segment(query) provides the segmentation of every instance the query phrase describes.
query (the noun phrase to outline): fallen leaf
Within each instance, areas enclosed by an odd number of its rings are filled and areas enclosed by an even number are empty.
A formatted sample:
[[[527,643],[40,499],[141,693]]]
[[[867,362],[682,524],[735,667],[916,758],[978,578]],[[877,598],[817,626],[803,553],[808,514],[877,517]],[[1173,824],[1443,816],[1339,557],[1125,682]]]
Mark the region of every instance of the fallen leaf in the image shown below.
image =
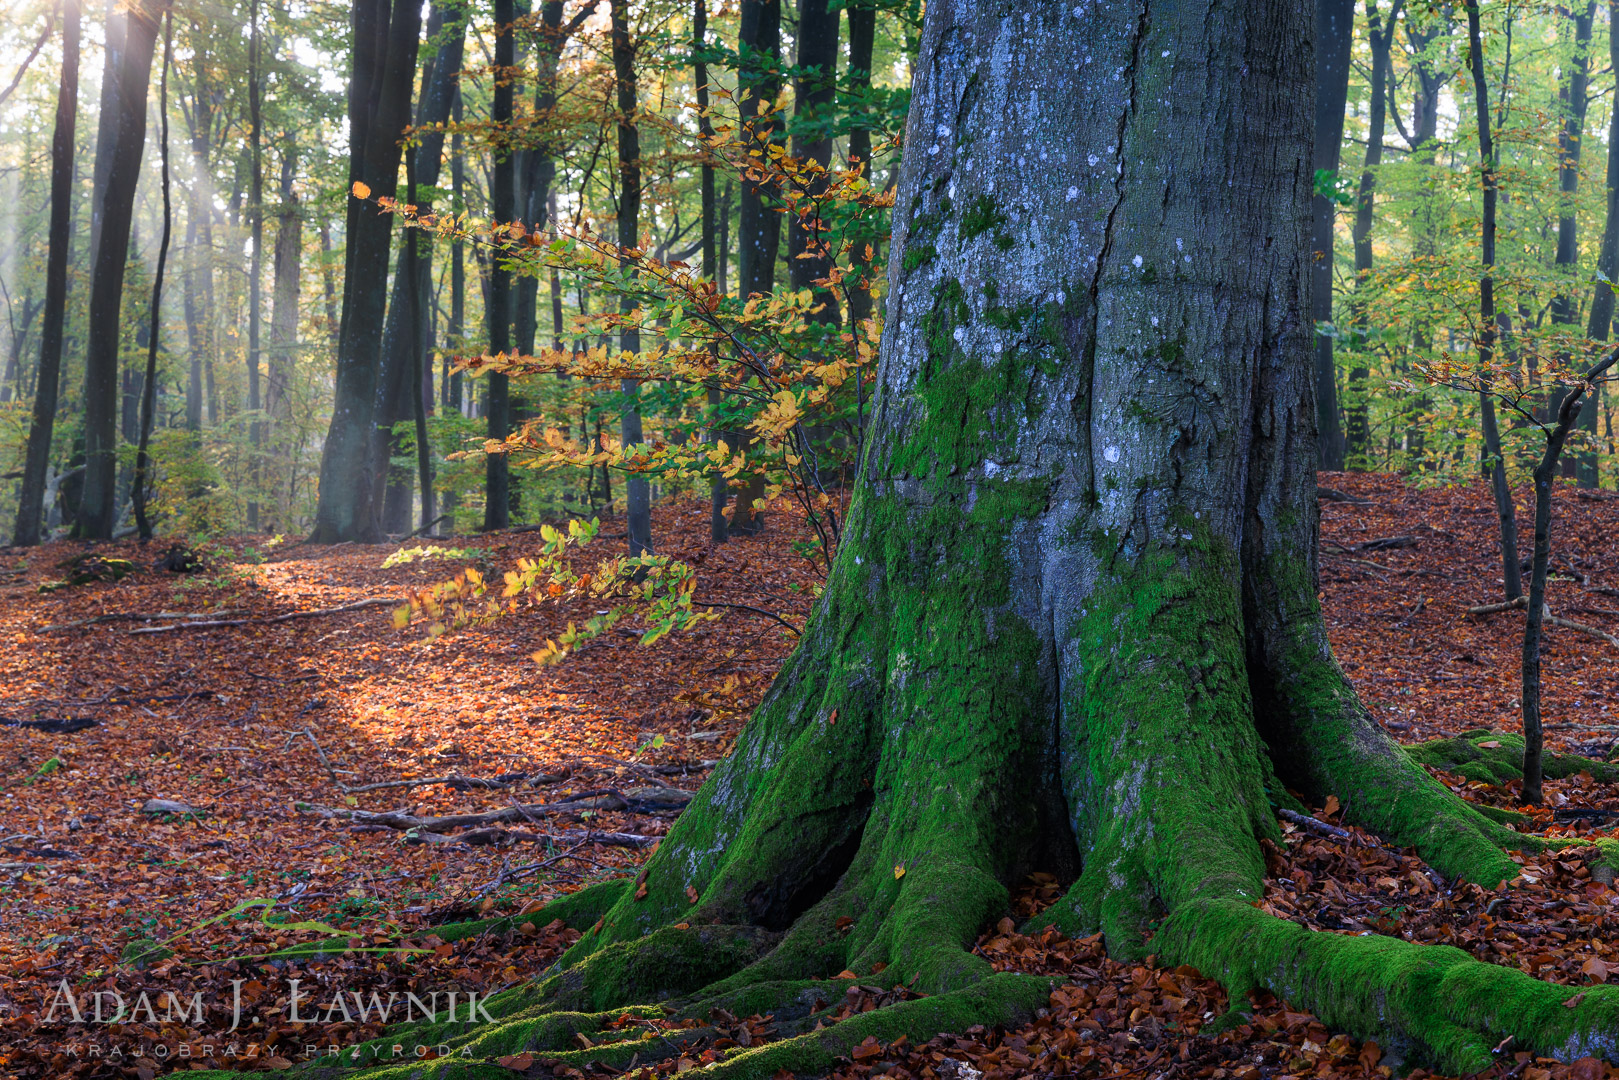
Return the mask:
[[[1336,795],[1329,795],[1326,800],[1323,806],[1322,813],[1322,817],[1331,817],[1339,811],[1341,805],[1339,800]]]
[[[1598,957],[1591,957],[1586,960],[1581,968],[1581,972],[1591,977],[1598,982],[1606,982],[1609,974],[1609,965]]]
[[[868,1036],[850,1052],[855,1061],[862,1061],[879,1056],[882,1052],[883,1048],[874,1036]]]
[[[692,885],[687,885],[685,892],[689,902],[693,904],[697,904],[699,897],[699,893]]]
[[[1567,1000],[1563,1003],[1564,1007],[1572,1009],[1582,1003],[1586,996],[1586,991],[1582,990]]]
[[[901,864],[897,864],[894,868],[894,876],[896,880],[904,877],[906,873],[906,868]]]
[[[1586,1056],[1576,1060],[1569,1067],[1569,1080],[1603,1080],[1607,1072],[1607,1067],[1603,1061],[1595,1057]]]
[[[515,1071],[526,1071],[531,1068],[534,1062],[533,1054],[525,1053],[497,1058],[496,1063],[501,1067]]]

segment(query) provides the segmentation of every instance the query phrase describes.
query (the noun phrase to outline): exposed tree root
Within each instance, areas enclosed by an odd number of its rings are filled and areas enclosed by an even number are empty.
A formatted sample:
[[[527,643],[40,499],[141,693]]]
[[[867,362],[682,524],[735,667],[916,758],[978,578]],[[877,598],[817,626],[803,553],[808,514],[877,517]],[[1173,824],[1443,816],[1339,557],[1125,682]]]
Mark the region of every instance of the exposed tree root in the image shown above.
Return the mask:
[[[1406,753],[1419,763],[1453,772],[1472,780],[1503,786],[1512,779],[1521,779],[1524,740],[1521,734],[1492,731],[1481,728],[1463,732],[1452,738],[1430,740],[1406,748]],[[1587,771],[1600,783],[1619,782],[1619,768],[1610,763],[1571,754],[1546,754],[1543,760],[1543,774],[1548,778],[1563,778]]]
[[[1403,1056],[1432,1061],[1445,1073],[1478,1073],[1493,1063],[1493,1049],[1510,1035],[1512,1047],[1568,1062],[1586,1055],[1619,1060],[1619,987],[1579,988],[1546,984],[1515,969],[1481,963],[1456,948],[1414,944],[1383,936],[1353,936],[1313,932],[1235,901],[1198,901],[1176,910],[1154,940],[1164,957],[1192,965],[1226,985],[1233,1001],[1260,986],[1313,1011],[1326,1025],[1380,1041]]]

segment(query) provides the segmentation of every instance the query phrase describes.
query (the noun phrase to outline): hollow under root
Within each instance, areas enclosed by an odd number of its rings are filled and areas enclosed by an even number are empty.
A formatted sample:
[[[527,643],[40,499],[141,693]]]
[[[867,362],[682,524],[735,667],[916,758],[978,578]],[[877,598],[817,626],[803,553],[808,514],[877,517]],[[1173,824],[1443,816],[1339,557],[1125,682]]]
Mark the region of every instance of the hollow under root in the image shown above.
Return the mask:
[[[1269,990],[1293,1004],[1313,1011],[1325,1024],[1363,1038],[1376,1038],[1399,1057],[1429,1062],[1442,1071],[1461,1074],[1480,1072],[1494,1062],[1493,1048],[1510,1036],[1512,1047],[1567,1062],[1589,1055],[1619,1061],[1619,987],[1568,987],[1545,983],[1514,969],[1483,963],[1452,947],[1415,944],[1384,936],[1349,936],[1308,930],[1235,900],[1198,900],[1179,907],[1162,926],[1153,944],[1168,962],[1190,964],[1226,986],[1234,1002],[1256,987]]]

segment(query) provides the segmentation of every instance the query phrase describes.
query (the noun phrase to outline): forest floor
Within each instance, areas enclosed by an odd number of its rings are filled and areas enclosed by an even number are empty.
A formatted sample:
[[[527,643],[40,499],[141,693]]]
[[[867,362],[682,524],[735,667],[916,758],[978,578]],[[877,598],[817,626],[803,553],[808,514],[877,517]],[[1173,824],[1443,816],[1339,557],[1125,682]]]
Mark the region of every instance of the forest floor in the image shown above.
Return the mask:
[[[553,924],[444,942],[433,927],[483,914],[526,914],[552,895],[632,871],[731,742],[793,643],[779,623],[742,610],[643,648],[632,629],[606,635],[557,666],[539,667],[530,654],[589,609],[541,608],[428,642],[418,628],[395,629],[387,603],[472,566],[494,578],[542,542],[537,532],[328,548],[239,540],[207,549],[208,566],[190,574],[153,568],[168,545],[102,544],[92,551],[136,564],[123,579],[45,591],[85,544],[0,553],[0,924],[0,1076],[150,1077],[207,1062],[238,1069],[275,1068],[382,1031],[370,998],[443,987],[486,995],[537,972],[577,935]],[[1501,597],[1491,503],[1482,488],[1416,489],[1389,475],[1323,475],[1322,483],[1354,501],[1323,501],[1322,594],[1336,653],[1376,716],[1405,742],[1481,727],[1515,731],[1521,614],[1468,617],[1465,608]],[[1268,997],[1258,1001],[1253,1023],[1211,1038],[1196,1031],[1227,1008],[1222,989],[1193,972],[1107,961],[1097,940],[1021,935],[1007,918],[976,946],[999,969],[1069,975],[1046,1016],[1020,1032],[971,1030],[918,1046],[864,1044],[841,1075],[974,1078],[950,1058],[988,1077],[1071,1075],[1106,1080],[1275,1080],[1389,1076],[1396,1063]],[[1287,849],[1271,848],[1267,908],[1311,926],[1454,944],[1484,959],[1572,985],[1619,979],[1618,894],[1594,880],[1581,859],[1541,860],[1502,899],[1471,886],[1447,892],[1410,853],[1387,850],[1354,828],[1348,841],[1286,823]],[[778,518],[763,537],[710,547],[706,507],[682,504],[654,512],[659,550],[698,564],[702,599],[769,609],[800,626],[809,611],[810,568],[792,549],[791,520]],[[1619,634],[1619,495],[1559,491],[1549,605],[1557,615]],[[1549,746],[1603,758],[1619,735],[1619,647],[1591,634],[1552,627],[1545,653]],[[1534,1060],[1507,1047],[1495,1072],[1528,1080],[1603,1080],[1619,1070]],[[1619,810],[1619,789],[1578,776],[1546,785],[1552,806]],[[423,816],[505,811],[506,820],[467,830],[353,819],[361,810]],[[770,1037],[769,1017],[754,1017],[661,1072],[710,1061],[729,1045]],[[858,1012],[906,994],[865,971],[842,1007]],[[1020,919],[1056,899],[1057,883],[1038,874],[1016,896]],[[341,954],[289,960],[267,954],[337,934],[349,937]],[[114,990],[132,1010],[117,1024],[95,1022],[91,994]],[[1463,796],[1508,806],[1512,793],[1447,776]],[[454,552],[382,567],[401,546]],[[424,782],[436,777],[500,781],[499,787]],[[1546,830],[1592,835],[1586,823],[1551,825]],[[184,1012],[201,993],[202,1020]]]

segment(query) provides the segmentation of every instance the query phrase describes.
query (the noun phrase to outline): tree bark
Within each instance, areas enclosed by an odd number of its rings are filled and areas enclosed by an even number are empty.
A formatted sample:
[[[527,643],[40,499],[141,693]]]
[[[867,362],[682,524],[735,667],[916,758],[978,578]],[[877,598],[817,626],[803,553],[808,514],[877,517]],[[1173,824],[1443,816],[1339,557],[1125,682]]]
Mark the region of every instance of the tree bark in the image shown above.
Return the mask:
[[[1558,131],[1559,191],[1558,238],[1554,261],[1556,271],[1569,277],[1568,287],[1553,297],[1550,314],[1554,325],[1573,327],[1579,322],[1578,302],[1572,294],[1574,276],[1579,261],[1577,203],[1589,84],[1589,54],[1597,0],[1587,0],[1585,6],[1566,12],[1573,29],[1573,54],[1559,89],[1559,104],[1563,124]],[[1563,475],[1583,487],[1596,487],[1595,452],[1582,448],[1562,458]],[[1560,395],[1554,393],[1546,402],[1548,419],[1553,419]]]
[[[1614,311],[1614,292],[1612,283],[1619,278],[1619,109],[1611,110],[1605,180],[1606,196],[1603,231],[1597,262],[1598,273],[1587,328],[1588,337],[1605,342],[1610,335]],[[1599,387],[1583,403],[1579,423],[1581,430],[1595,437],[1603,393]],[[1616,87],[1619,87],[1619,35],[1610,30],[1610,70],[1615,73]],[[1592,454],[1587,474],[1580,477],[1580,485],[1599,486],[1599,460]],[[1609,0],[1610,27],[1619,24],[1619,0]]]
[[[30,546],[41,542],[46,482],[59,393],[68,282],[67,270],[72,240],[71,232],[78,73],[81,21],[78,0],[62,0],[62,59],[53,139],[48,247],[39,367],[13,541],[14,546]]]
[[[160,343],[162,292],[172,228],[171,184],[169,154],[168,91],[169,73],[172,61],[172,8],[163,13],[164,40],[159,95],[160,138],[159,142],[162,213],[161,233],[151,294],[146,363],[141,390],[137,451],[131,486],[132,503],[139,537],[143,542],[153,537],[153,528],[147,512],[147,501],[152,465],[149,455],[149,446],[154,418],[157,359]]]
[[[367,449],[374,423],[392,219],[358,198],[348,199],[343,299],[339,324],[334,411],[322,453],[321,476],[312,542],[376,541],[382,537]],[[405,0],[357,0],[352,8],[353,48],[348,107],[350,130],[349,183],[364,182],[376,197],[397,195],[401,136],[409,121],[420,26],[420,7]]]
[[[831,164],[841,8],[831,6],[830,0],[799,0],[794,114],[791,153],[798,161],[813,162],[824,171]],[[842,319],[834,292],[812,285],[827,275],[833,262],[825,251],[826,239],[821,235],[819,214],[808,220],[792,215],[788,223],[788,256],[789,280],[794,289],[815,289],[817,301],[825,305],[816,318],[821,322],[836,323]],[[809,183],[809,194],[820,195],[827,187],[824,174]]]
[[[135,196],[146,135],[147,93],[159,21],[167,7],[167,0],[134,0],[115,21],[122,24],[121,33],[109,26],[97,147],[96,182],[92,197],[92,232],[93,240],[84,397],[85,469],[77,529],[80,537],[109,540],[116,524],[117,494],[120,320]]]
[[[495,0],[495,85],[492,92],[491,121],[496,142],[490,184],[490,212],[495,223],[508,224],[516,220],[516,162],[508,141],[513,111],[513,89],[510,79],[501,75],[515,67],[515,47],[511,24],[515,16],[513,0]],[[489,266],[486,317],[490,353],[500,355],[511,350],[511,333],[514,315],[510,273],[497,258]],[[509,526],[511,493],[508,456],[496,452],[486,457],[484,530],[500,529]],[[511,433],[511,399],[508,375],[494,371],[487,376],[487,438],[501,441]]]
[[[1357,283],[1371,272],[1374,260],[1371,235],[1374,223],[1377,171],[1382,162],[1387,112],[1387,90],[1394,30],[1404,0],[1395,0],[1384,23],[1375,0],[1367,0],[1366,9],[1372,68],[1368,138],[1356,202],[1356,213],[1353,225],[1353,241]],[[1345,467],[1367,469],[1370,433],[1366,382],[1370,372],[1363,361],[1358,361],[1349,371],[1345,431]]]
[[[636,49],[629,32],[627,0],[614,0],[610,3],[612,48],[617,104],[618,195],[617,239],[621,248],[638,248],[642,177],[637,110]],[[645,476],[632,471],[625,478],[627,540],[631,556],[654,554],[650,523],[650,485]],[[639,406],[640,382],[627,378],[620,383],[625,402],[621,420],[621,442],[625,448],[643,443],[642,419]],[[639,330],[628,326],[620,331],[620,349],[633,354],[639,350]],[[627,312],[635,310],[636,300],[625,294],[620,310]]]
[[[1335,1025],[1453,1074],[1485,1070],[1504,1037],[1538,1055],[1614,1054],[1619,990],[1551,986],[1450,949],[1308,931],[1257,909],[1266,876],[1260,840],[1280,838],[1271,802],[1338,794],[1351,819],[1421,853],[1438,871],[1493,887],[1519,874],[1499,844],[1544,845],[1491,823],[1415,765],[1367,714],[1332,658],[1316,597],[1315,412],[1310,308],[1312,62],[1309,7],[1287,0],[1025,6],[1028,20],[967,0],[928,3],[896,205],[893,276],[870,434],[843,543],[809,626],[749,724],[637,876],[579,892],[540,913],[585,931],[547,979],[510,996],[498,1045],[554,1054],[580,1070],[668,1053],[641,1041],[577,1049],[633,1002],[661,1002],[673,1016],[708,1016],[713,1008],[776,1013],[782,1040],[726,1060],[724,1076],[824,1075],[866,1035],[922,1041],[944,1029],[1020,1022],[1048,1003],[1051,980],[995,974],[972,943],[1009,910],[1012,887],[1038,869],[1072,886],[1034,925],[1103,932],[1113,955],[1190,964],[1225,983],[1234,1002],[1263,987]],[[930,996],[823,1026],[805,1005],[833,973],[881,965],[884,978]]]
[[[291,376],[298,350],[298,330],[302,243],[302,213],[293,185],[297,167],[298,153],[296,140],[288,135],[283,153],[279,181],[280,208],[277,215],[276,240],[273,252],[273,289],[269,355],[264,409],[272,422],[284,422],[290,417]]]
[[[1483,273],[1480,279],[1480,326],[1477,346],[1480,374],[1486,385],[1479,394],[1483,440],[1482,469],[1485,479],[1490,483],[1498,517],[1505,597],[1512,601],[1522,594],[1514,502],[1501,449],[1493,397],[1487,386],[1494,357],[1497,330],[1493,273],[1495,258],[1497,193],[1498,183],[1482,44],[1478,0],[1465,0],[1469,31],[1469,68],[1472,75],[1483,181],[1482,254]]]
[[[1330,179],[1335,188],[1341,162],[1341,150],[1355,18],[1354,0],[1317,0],[1315,14],[1315,36],[1317,55],[1313,164],[1318,183]],[[1315,372],[1321,468],[1331,471],[1343,471],[1345,452],[1343,427],[1339,412],[1332,335],[1318,332],[1315,342]],[[1315,192],[1313,202],[1312,316],[1318,324],[1331,324],[1337,202],[1330,193]]]
[[[781,0],[742,0],[739,28],[739,76],[743,137],[756,147],[783,141],[783,132],[770,108],[781,91]],[[774,290],[782,217],[774,202],[775,186],[770,181],[754,182],[744,177],[741,182],[738,236],[738,292],[741,299]],[[736,495],[736,504],[729,526],[730,535],[755,535],[764,529],[764,516],[753,509],[753,502],[764,495],[763,477],[753,477]],[[731,432],[731,441],[746,453],[754,443],[750,433],[745,430]],[[768,111],[760,117],[761,105]]]
[[[264,425],[259,415],[262,408],[260,347],[262,312],[263,179],[262,150],[262,40],[259,0],[251,0],[248,82],[250,181],[250,247],[248,281],[248,323],[247,368],[250,461],[248,498],[246,504],[246,524],[249,532],[257,532],[259,525],[259,492],[263,468],[262,448]]]
[[[374,497],[381,500],[384,533],[397,534],[409,532],[414,488],[411,467],[391,463],[405,454],[418,454],[416,473],[422,472],[415,438],[396,433],[397,424],[415,418],[420,390],[419,366],[432,344],[429,338],[430,312],[416,301],[430,289],[432,270],[432,244],[401,244],[384,333],[383,370],[378,392],[377,421],[372,440],[372,475],[377,486]],[[430,129],[450,121],[464,50],[464,12],[459,2],[434,3],[429,16],[427,38],[441,41],[436,53],[425,63],[415,125],[423,129],[417,146],[410,152],[417,191],[409,197],[421,216],[434,212],[429,192],[438,185],[442,167],[444,133]],[[463,27],[461,34],[444,34],[445,28]],[[411,229],[407,241],[417,233]]]
[[[877,0],[857,0],[847,5],[849,34],[849,83],[852,94],[858,97],[871,91],[877,7]],[[851,167],[858,166],[866,180],[871,180],[871,123],[865,103],[861,101],[849,121],[848,154]],[[870,290],[855,283],[850,285],[848,292],[851,325],[856,326],[872,316],[874,307]],[[852,255],[852,263],[863,271],[869,266],[862,250],[856,250]]]

